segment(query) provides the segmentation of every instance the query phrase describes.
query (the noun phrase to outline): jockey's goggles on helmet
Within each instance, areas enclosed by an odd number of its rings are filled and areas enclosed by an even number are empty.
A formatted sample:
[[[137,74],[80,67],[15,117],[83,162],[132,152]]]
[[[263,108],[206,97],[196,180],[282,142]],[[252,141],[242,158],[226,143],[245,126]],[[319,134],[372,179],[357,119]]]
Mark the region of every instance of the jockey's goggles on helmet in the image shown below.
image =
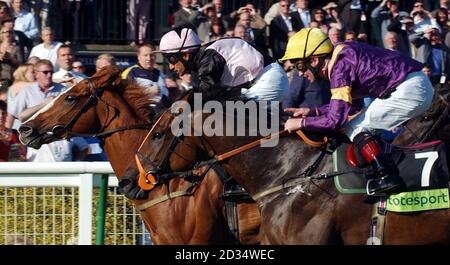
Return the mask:
[[[305,73],[308,69],[312,68],[311,64],[311,60],[308,58],[309,59],[304,59],[290,60],[291,62],[297,70],[303,73]]]
[[[182,55],[181,53],[170,53],[166,54],[163,54],[163,56],[167,59],[170,64],[172,64],[172,65],[177,63],[178,62],[183,60]]]

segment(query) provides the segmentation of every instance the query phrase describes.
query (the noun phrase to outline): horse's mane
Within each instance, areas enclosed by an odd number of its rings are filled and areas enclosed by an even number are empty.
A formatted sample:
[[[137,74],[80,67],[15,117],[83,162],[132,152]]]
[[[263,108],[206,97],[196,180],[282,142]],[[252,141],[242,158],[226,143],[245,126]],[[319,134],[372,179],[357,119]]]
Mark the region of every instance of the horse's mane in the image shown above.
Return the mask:
[[[148,89],[145,87],[141,86],[134,82],[127,80],[122,80],[119,85],[122,89],[122,95],[123,97],[137,116],[141,119],[147,122],[151,122],[155,115],[155,109],[150,105],[158,103],[155,100],[151,99]]]

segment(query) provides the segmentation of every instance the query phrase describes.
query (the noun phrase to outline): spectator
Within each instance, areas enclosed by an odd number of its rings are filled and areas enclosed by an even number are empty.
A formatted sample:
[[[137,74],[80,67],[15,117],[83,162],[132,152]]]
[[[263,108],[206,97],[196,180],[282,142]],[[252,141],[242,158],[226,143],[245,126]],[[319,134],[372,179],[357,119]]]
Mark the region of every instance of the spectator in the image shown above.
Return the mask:
[[[0,162],[7,162],[11,160],[15,160],[24,161],[25,159],[25,155],[26,151],[25,147],[21,145],[19,139],[18,134],[16,130],[12,130],[5,126],[5,123],[7,115],[7,105],[5,101],[0,100]]]
[[[8,88],[8,104],[13,105],[18,93],[23,89],[30,86],[35,80],[34,71],[33,65],[27,63],[19,66],[14,72],[13,75],[14,83]],[[9,113],[6,122],[6,127],[16,129],[18,129],[20,122],[16,119]]]
[[[110,54],[104,53],[106,54],[100,54],[97,58],[95,64],[96,68],[96,72],[98,71],[105,66],[116,65],[116,60],[114,56]]]
[[[211,41],[210,39],[211,35],[211,30],[212,20],[217,17],[216,16],[215,9],[211,4],[204,6],[204,10],[205,14],[201,20],[197,28],[197,32],[199,36],[203,43],[207,43]],[[203,13],[203,8],[202,11]]]
[[[250,42],[251,41],[247,33],[247,29],[244,25],[238,24],[237,24],[234,29],[233,36],[239,38],[240,38],[246,41],[246,42]]]
[[[280,3],[281,1],[278,2],[271,5],[271,6],[264,16],[264,20],[268,26],[269,25],[270,25],[272,21],[276,16],[280,15]],[[296,2],[293,0],[288,0],[289,4],[289,12],[295,12],[296,10],[296,6],[294,2]]]
[[[88,147],[85,153],[85,155],[83,158],[83,152],[77,155],[80,156],[74,159],[85,161],[108,161],[108,160],[107,156],[102,147],[102,143],[101,142],[98,138],[94,137],[84,137],[83,139],[85,140],[88,145]]]
[[[423,32],[433,26],[437,27],[440,30],[436,22],[431,20],[431,16],[429,12],[430,11],[425,10],[423,2],[420,0],[416,0],[414,4],[414,7],[411,13],[411,17],[413,17],[414,23],[414,31],[417,32]]]
[[[399,10],[399,4],[398,0],[383,0],[379,6],[372,11],[371,17],[377,21],[380,25],[381,31],[381,36],[384,36],[383,42],[383,46],[387,49],[386,35],[389,30],[389,26],[393,23],[397,23],[405,17],[408,16],[408,13]]]
[[[6,102],[8,99],[8,95],[7,95],[9,84],[10,86],[11,81],[8,79],[0,79],[0,100],[2,100]]]
[[[233,28],[231,27],[234,26],[234,25],[228,15],[227,17],[223,12],[223,0],[212,0],[212,5],[214,6],[217,18],[221,19],[225,29]]]
[[[417,55],[415,59],[423,63],[427,63],[431,65],[431,80],[433,85],[440,83],[444,85],[447,81],[447,78],[450,74],[450,49],[442,43],[441,37],[438,29],[434,28],[431,28],[424,31],[426,32],[418,32],[410,35],[410,41],[416,46],[417,50]]]
[[[21,121],[24,121],[41,109],[64,90],[64,86],[52,82],[51,75],[53,71],[52,63],[48,60],[40,60],[34,65],[35,75],[37,82],[32,84],[28,87],[22,89],[17,95],[16,99],[12,105],[8,105],[8,112]],[[69,141],[65,140],[57,141],[44,145],[38,150],[32,148],[28,148],[27,155],[27,160],[30,161],[47,162],[58,161],[69,161],[82,159],[87,151],[87,144],[82,138],[74,137]],[[76,149],[74,154],[72,149]]]
[[[1,28],[0,45],[0,79],[8,79],[12,81],[12,74],[17,67],[23,62],[22,54],[19,48],[14,41],[13,31],[9,30],[4,27]]]
[[[28,59],[26,63],[33,65],[34,65],[40,60],[39,57],[35,56],[31,56],[29,57],[28,58]]]
[[[37,82],[33,83],[29,86],[24,88],[18,92],[14,104],[8,105],[8,112],[21,121],[23,121],[27,119],[53,99],[57,95],[64,90],[64,86],[52,82],[51,76],[52,78],[53,68],[51,62],[47,60],[39,60],[34,66],[35,77]]]
[[[447,35],[448,34],[450,29],[449,22],[448,12],[446,8],[440,8],[433,12],[433,17],[440,28],[441,30],[441,39],[445,40]]]
[[[353,31],[349,31],[345,33],[345,41],[347,42],[356,40],[356,37],[354,32]]]
[[[14,16],[16,17],[15,26],[15,30],[21,31],[27,36],[29,40],[33,41],[34,40],[38,38],[39,32],[36,21],[34,15],[29,12],[24,10],[23,7],[23,1],[21,0],[12,0],[11,4],[13,11]]]
[[[202,16],[201,12],[196,11],[191,5],[192,4],[192,0],[179,0],[179,3],[181,7],[174,15],[175,20],[174,27],[185,26],[190,27],[195,26],[193,27],[197,27],[201,21],[202,17]]]
[[[384,39],[385,47],[386,49],[394,51],[398,51],[398,41],[397,34],[394,32],[387,32]]]
[[[167,89],[165,85],[165,81],[164,74],[159,70],[155,68],[156,59],[156,55],[154,53],[155,49],[154,45],[147,43],[138,46],[137,53],[137,57],[138,63],[126,69],[122,74],[122,79],[127,79],[134,80],[140,85],[148,88],[149,93],[153,99],[157,102],[161,102],[162,97],[167,97],[168,93]]]
[[[416,49],[414,45],[409,41],[409,36],[414,33],[414,25],[413,18],[409,16],[405,17],[399,21],[396,20],[388,26],[388,31],[391,31],[397,33],[398,40],[399,50],[406,55],[412,58],[415,58],[416,54]]]
[[[241,19],[240,18],[243,13],[247,13],[250,14],[250,23],[249,27],[260,30],[264,29],[267,25],[264,20],[259,13],[255,5],[251,3],[247,3],[246,5],[241,7],[236,11],[232,12],[229,16],[234,22],[237,18]]]
[[[24,61],[28,56],[30,52],[32,47],[32,43],[24,33],[20,31],[14,30],[15,24],[15,18],[10,16],[8,16],[1,20],[1,27],[5,30],[13,31],[13,35],[14,41],[18,47],[22,58],[23,58]]]
[[[289,0],[281,0],[278,5],[280,9],[279,15],[272,19],[270,26],[270,36],[269,40],[270,46],[272,50],[273,56],[275,58],[280,58],[284,55],[289,37],[295,34],[292,24],[292,18],[289,11]]]
[[[223,23],[222,20],[216,17],[217,18],[213,18],[211,22],[211,36],[209,37],[209,41],[214,41],[219,39],[223,37],[225,33],[225,28]]]
[[[0,21],[1,21],[5,18],[10,16],[10,9],[8,5],[5,1],[0,1]]]
[[[83,161],[89,151],[88,144],[84,138],[80,137],[73,137],[68,140],[63,140],[55,141],[51,143],[42,145],[40,149],[38,150],[32,148],[28,148],[27,157],[27,161],[36,162],[56,162],[79,161]]]
[[[253,45],[261,52],[265,54],[267,53],[267,50],[265,38],[265,32],[263,29],[253,28],[251,27],[252,15],[250,12],[243,12],[239,15],[239,19],[237,23],[245,27],[246,31],[247,41]]]
[[[365,14],[363,12],[365,9],[364,0],[338,0],[338,3],[340,11],[339,12],[345,28],[346,30],[355,32],[357,36],[361,32],[365,32],[364,23],[366,20]]]
[[[328,36],[334,46],[335,46],[342,41],[341,35],[341,31],[339,29],[335,28],[331,28],[328,33]]]
[[[127,19],[128,37],[131,46],[135,46],[136,42],[143,43],[147,33],[147,27],[150,20],[149,16],[150,12],[151,1],[145,0],[128,0],[127,3],[128,8],[127,11]]]
[[[54,41],[53,30],[49,27],[44,27],[41,33],[41,37],[43,41],[44,42],[33,47],[31,51],[30,56],[31,57],[35,56],[41,59],[45,59],[49,60],[52,64],[54,69],[57,71],[58,67],[56,63],[57,59],[57,50],[62,44],[63,43]]]
[[[322,9],[317,8],[312,11],[312,15],[311,22],[316,22],[319,29],[320,29],[326,34],[328,34],[329,26],[325,19],[326,12]]]
[[[422,68],[423,73],[430,79],[431,82],[431,65],[427,63],[425,63],[423,69]]]
[[[54,73],[52,77],[53,82],[62,84],[68,87],[74,85],[87,78],[87,76],[81,73],[79,73],[73,70],[72,65],[74,61],[74,55],[73,50],[70,46],[63,44],[57,50],[57,64],[59,67],[59,71]]]
[[[310,11],[308,7],[309,1],[307,0],[297,0],[296,3],[297,10],[296,11],[291,13],[293,29],[295,31],[299,31],[300,29],[308,27],[310,25],[311,19]]]
[[[86,75],[85,74],[86,70],[84,65],[83,64],[80,60],[76,60],[72,63],[72,67],[73,71],[78,73]]]

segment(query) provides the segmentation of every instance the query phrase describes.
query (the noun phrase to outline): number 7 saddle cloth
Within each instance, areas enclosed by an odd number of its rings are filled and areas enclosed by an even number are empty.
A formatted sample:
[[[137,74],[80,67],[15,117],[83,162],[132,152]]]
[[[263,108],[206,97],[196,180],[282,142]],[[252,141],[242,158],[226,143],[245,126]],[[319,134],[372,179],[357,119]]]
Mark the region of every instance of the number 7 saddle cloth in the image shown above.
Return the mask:
[[[414,191],[444,188],[448,188],[449,180],[448,162],[447,159],[446,146],[441,140],[427,143],[402,147],[386,144],[385,145],[386,154],[390,156],[396,165],[399,171],[399,175],[403,180],[406,185],[405,191]],[[366,193],[367,178],[362,174],[360,169],[352,167],[347,157],[347,150],[352,145],[343,143],[334,151],[333,155],[334,171],[341,172],[355,171],[347,173],[335,177],[335,186],[340,193],[351,194],[362,194]]]

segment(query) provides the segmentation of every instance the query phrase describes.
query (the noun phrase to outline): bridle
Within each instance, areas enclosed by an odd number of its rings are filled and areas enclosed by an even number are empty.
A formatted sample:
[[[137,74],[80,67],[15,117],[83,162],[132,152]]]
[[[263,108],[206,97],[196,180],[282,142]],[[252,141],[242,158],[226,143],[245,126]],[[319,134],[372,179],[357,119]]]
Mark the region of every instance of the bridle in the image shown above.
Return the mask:
[[[45,134],[50,134],[59,139],[65,139],[77,136],[82,137],[92,137],[103,138],[111,135],[117,132],[134,129],[148,129],[148,127],[151,123],[136,124],[128,126],[123,126],[112,129],[107,131],[103,131],[103,129],[107,127],[118,115],[118,111],[116,111],[114,116],[109,121],[105,123],[102,127],[102,132],[98,133],[88,134],[83,134],[73,133],[72,129],[74,125],[82,115],[92,107],[97,105],[104,91],[104,88],[94,89],[93,84],[90,78],[86,79],[88,86],[90,92],[91,90],[91,94],[88,99],[73,117],[72,117],[66,125],[58,124],[53,127],[51,131],[40,134],[37,138]],[[114,107],[116,110],[118,109]]]

